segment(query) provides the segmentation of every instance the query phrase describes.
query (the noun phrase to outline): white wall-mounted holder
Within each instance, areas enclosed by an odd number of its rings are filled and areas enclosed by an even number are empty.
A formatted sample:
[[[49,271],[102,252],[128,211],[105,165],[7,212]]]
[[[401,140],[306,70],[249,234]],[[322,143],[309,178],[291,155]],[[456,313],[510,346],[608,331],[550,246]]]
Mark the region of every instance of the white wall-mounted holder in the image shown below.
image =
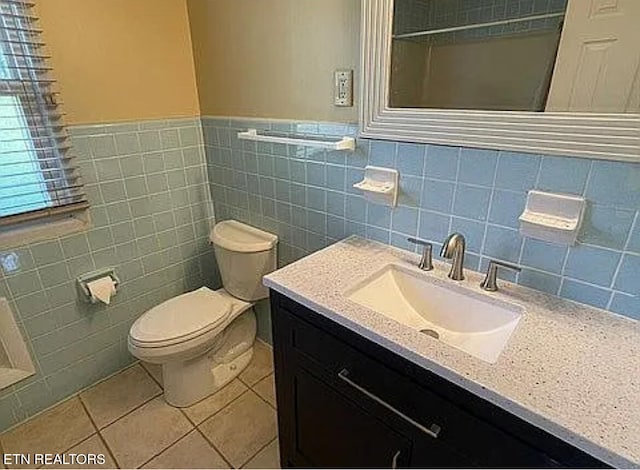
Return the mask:
[[[8,302],[5,298],[0,297],[0,389],[5,388],[30,376],[36,373],[32,360]]]
[[[322,148],[334,150],[355,150],[355,139],[352,137],[345,136],[337,140],[329,140],[322,138],[312,138],[308,136],[304,136],[296,137],[260,134],[256,129],[248,129],[248,130],[237,134],[238,139],[244,140],[284,144],[289,145],[297,145],[316,148]]]
[[[397,170],[388,168],[369,166],[365,166],[364,180],[353,184],[353,187],[362,190],[366,200],[375,203],[394,207],[397,205],[398,185],[399,174]]]
[[[120,284],[120,281],[113,268],[106,268],[77,276],[76,283],[79,297],[84,299],[86,302],[94,304],[100,302],[109,304],[112,296],[115,295]]]
[[[520,233],[524,236],[559,244],[568,245],[575,245],[584,216],[586,201],[583,197],[572,195],[543,192],[544,191],[530,190],[528,194],[526,206],[524,211],[519,218],[520,222]]]

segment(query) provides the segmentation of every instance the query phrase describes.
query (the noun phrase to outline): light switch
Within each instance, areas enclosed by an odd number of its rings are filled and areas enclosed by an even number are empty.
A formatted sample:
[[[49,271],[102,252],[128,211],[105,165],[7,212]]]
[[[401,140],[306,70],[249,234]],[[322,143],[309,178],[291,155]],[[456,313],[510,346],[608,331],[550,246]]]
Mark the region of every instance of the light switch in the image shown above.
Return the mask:
[[[348,107],[353,106],[353,71],[344,69],[342,70],[336,70],[334,74],[334,102],[335,106]]]

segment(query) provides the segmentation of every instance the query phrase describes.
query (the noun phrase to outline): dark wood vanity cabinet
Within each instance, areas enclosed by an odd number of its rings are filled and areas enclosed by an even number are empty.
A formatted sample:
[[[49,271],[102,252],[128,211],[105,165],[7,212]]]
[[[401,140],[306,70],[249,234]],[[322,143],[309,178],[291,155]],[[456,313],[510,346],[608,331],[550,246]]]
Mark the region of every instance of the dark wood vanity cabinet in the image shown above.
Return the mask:
[[[286,467],[366,467],[383,468],[406,467],[522,467],[535,468],[558,467],[607,467],[603,463],[532,425],[444,379],[416,365],[381,346],[272,290],[271,303],[281,464]]]

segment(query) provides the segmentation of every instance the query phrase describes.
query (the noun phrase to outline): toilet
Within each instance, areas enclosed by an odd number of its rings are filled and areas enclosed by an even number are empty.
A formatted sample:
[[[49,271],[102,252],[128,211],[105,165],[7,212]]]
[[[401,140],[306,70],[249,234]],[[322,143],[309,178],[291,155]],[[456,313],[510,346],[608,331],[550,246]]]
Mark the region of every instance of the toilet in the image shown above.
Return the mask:
[[[128,338],[128,347],[131,354],[142,361],[161,365],[165,398],[168,403],[177,407],[187,407],[211,394],[235,378],[249,363],[253,354],[253,345],[256,334],[256,318],[252,307],[254,302],[268,297],[268,291],[262,284],[262,276],[276,269],[277,258],[276,253],[277,236],[234,220],[228,220],[216,224],[210,235],[222,279],[223,288],[215,291],[205,287],[172,298],[152,308],[139,317],[131,327]]]

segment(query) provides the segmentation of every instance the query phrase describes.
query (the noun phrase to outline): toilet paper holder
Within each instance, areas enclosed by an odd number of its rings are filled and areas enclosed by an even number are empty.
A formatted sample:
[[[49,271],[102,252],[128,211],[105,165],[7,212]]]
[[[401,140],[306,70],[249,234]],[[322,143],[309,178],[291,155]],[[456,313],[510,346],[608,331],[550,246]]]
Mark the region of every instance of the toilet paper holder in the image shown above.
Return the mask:
[[[76,279],[76,283],[79,294],[87,303],[96,303],[95,299],[93,299],[87,285],[88,283],[101,278],[109,276],[113,280],[115,289],[117,290],[121,282],[115,273],[115,268],[107,268],[98,270],[80,275]]]

